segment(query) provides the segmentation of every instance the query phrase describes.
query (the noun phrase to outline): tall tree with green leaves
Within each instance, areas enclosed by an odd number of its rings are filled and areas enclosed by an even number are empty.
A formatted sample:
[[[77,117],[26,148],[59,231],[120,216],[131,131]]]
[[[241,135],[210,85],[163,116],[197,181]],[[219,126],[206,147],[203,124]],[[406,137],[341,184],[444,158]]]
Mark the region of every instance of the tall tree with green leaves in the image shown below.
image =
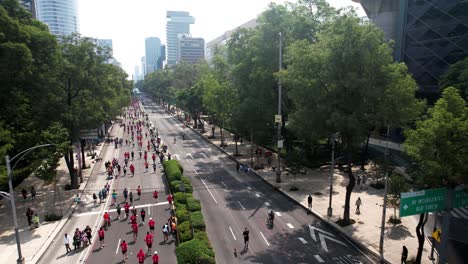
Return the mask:
[[[449,67],[448,71],[444,75],[441,80],[440,87],[444,89],[451,86],[459,89],[461,95],[465,100],[468,100],[468,57],[463,60],[457,62]]]
[[[417,88],[404,65],[393,63],[391,46],[386,42],[383,32],[374,25],[366,24],[361,24],[360,19],[351,13],[342,15],[327,25],[323,31],[317,35],[317,41],[304,40],[296,41],[287,49],[286,56],[288,67],[281,75],[285,83],[290,89],[289,93],[294,103],[294,111],[291,115],[290,122],[291,127],[305,140],[311,142],[329,137],[336,132],[340,132],[347,166],[346,173],[348,180],[343,216],[343,224],[351,224],[350,213],[350,204],[351,194],[355,184],[355,178],[352,171],[353,159],[352,152],[365,140],[370,128],[380,125],[384,126],[388,125],[397,126],[402,125],[415,119],[421,106],[414,96]]]

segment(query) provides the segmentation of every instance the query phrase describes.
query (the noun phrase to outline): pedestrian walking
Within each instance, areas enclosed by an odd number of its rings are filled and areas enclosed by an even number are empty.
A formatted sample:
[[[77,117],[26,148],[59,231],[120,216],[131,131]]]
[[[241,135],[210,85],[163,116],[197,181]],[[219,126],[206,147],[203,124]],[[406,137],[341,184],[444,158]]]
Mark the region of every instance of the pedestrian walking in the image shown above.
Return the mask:
[[[155,221],[151,218],[150,218],[148,223],[149,229],[150,227],[150,231],[153,235],[154,233]]]
[[[239,172],[240,166],[239,162],[236,162],[236,170],[238,174]]]
[[[130,204],[133,204],[133,193],[131,192],[130,191],[129,196]]]
[[[168,240],[169,228],[168,224],[167,223],[163,225],[162,230],[164,238],[164,242]]]
[[[135,174],[135,168],[133,164],[130,164],[130,171],[133,177]]]
[[[113,206],[116,202],[117,194],[115,190],[115,188],[112,193],[112,204]]]
[[[156,189],[153,194],[153,198],[156,199],[158,199],[158,193]]]
[[[84,230],[84,231],[87,235],[87,237],[90,245],[91,243],[92,245],[92,231],[90,227],[89,226],[88,224]]]
[[[125,263],[128,258],[127,252],[128,248],[128,244],[127,243],[125,240],[123,240],[120,245],[123,257],[123,262]]]
[[[125,202],[124,206],[124,210],[126,215],[126,219],[127,219],[129,214],[130,206],[128,203],[129,202]]]
[[[311,195],[309,193],[308,199],[307,197],[308,204],[308,208],[311,212],[312,208],[312,203],[313,199]]]
[[[137,223],[133,223],[131,226],[133,234],[134,242],[136,242],[138,234],[138,225]]]
[[[124,188],[123,193],[123,197],[124,195],[125,202],[127,202],[128,196],[128,192],[127,188]]]
[[[145,223],[145,219],[146,213],[143,207],[140,212],[140,214],[142,221],[143,226]]]
[[[35,200],[36,194],[36,189],[35,191],[34,187],[31,187],[31,196],[32,200]]]
[[[39,216],[36,214],[35,214],[32,220],[34,228],[38,228],[40,223]]]
[[[138,200],[140,200],[142,191],[140,186],[137,187],[137,192]]]
[[[153,264],[159,264],[159,256],[157,251],[155,251],[153,256],[152,257]]]
[[[134,152],[132,149],[131,154],[132,162],[134,159]],[[133,142],[133,146],[134,148],[134,144]]]
[[[33,214],[34,216],[34,211],[30,208],[28,208],[26,212],[27,219],[28,221],[28,225],[31,226],[32,222]]]
[[[103,247],[104,249],[104,237],[105,235],[103,227],[101,227],[98,232],[100,244],[102,249]]]
[[[125,164],[125,166],[123,168],[123,176],[126,176],[127,170],[127,164]]]
[[[247,249],[248,248],[249,240],[249,231],[246,226],[245,229],[243,233],[244,241],[244,249]]]
[[[172,194],[170,194],[167,196],[167,200],[169,204],[169,208],[173,207],[172,206],[173,197]]]
[[[94,192],[93,194],[93,199],[94,205],[97,205],[97,196]]]
[[[27,191],[23,188],[21,192],[22,195],[25,201],[27,198]]]
[[[143,253],[143,249],[140,248],[140,250],[138,254],[137,255],[138,262],[139,264],[143,264],[146,256],[144,252]]]
[[[408,251],[407,247],[405,246],[403,246],[401,258],[401,264],[405,264],[407,263]]]
[[[68,233],[65,233],[63,241],[64,241],[64,244],[66,248],[66,253],[67,255],[70,251],[71,253],[70,243],[70,239],[67,234]]]
[[[145,240],[147,247],[147,254],[150,255],[151,255],[151,251],[153,242],[153,235],[150,234],[150,232],[147,232],[147,236],[146,234],[144,241]]]
[[[98,195],[99,199],[99,203],[102,203],[103,195],[102,191],[99,191]]]
[[[362,204],[362,202],[359,196],[358,199],[357,199],[355,204],[356,206],[356,214],[360,214],[360,207]]]
[[[80,247],[80,236],[79,232],[77,233],[75,233],[73,238],[73,242],[74,250],[77,251]]]
[[[149,164],[146,160],[145,163],[145,172],[148,172]]]
[[[117,219],[120,219],[121,209],[120,203],[117,203],[116,209],[117,215]]]
[[[152,165],[153,169],[154,174],[156,171],[156,167],[157,167],[155,162],[154,161]]]

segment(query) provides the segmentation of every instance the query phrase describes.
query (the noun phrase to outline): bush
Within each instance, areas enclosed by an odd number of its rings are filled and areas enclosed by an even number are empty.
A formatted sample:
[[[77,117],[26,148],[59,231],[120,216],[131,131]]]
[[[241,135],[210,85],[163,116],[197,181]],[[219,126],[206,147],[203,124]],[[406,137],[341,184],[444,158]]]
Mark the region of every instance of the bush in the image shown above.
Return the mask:
[[[174,192],[178,192],[179,190],[179,186],[181,182],[181,181],[174,180],[176,181],[171,181],[170,184],[171,190]]]
[[[193,240],[180,244],[176,249],[176,255],[179,263],[188,264],[197,264],[201,263],[208,264],[215,264],[215,260],[214,258],[215,254],[211,248],[206,246],[205,242],[198,239],[193,239]]]
[[[189,213],[185,206],[186,205],[181,204],[177,204],[179,205],[176,208],[176,213],[177,221],[180,223],[188,220],[189,218]]]
[[[185,242],[193,239],[190,223],[189,221],[185,221],[180,224],[179,223],[178,230],[179,234],[180,242]]]
[[[187,208],[192,212],[196,211],[200,211],[201,210],[201,206],[200,201],[192,197],[188,197],[186,200]]]
[[[191,223],[194,229],[204,231],[206,226],[205,225],[205,224],[202,213],[199,211],[194,212],[190,213],[190,217]]]
[[[163,163],[164,169],[165,172],[168,178],[169,182],[175,181],[176,180],[180,181],[181,179],[182,173],[179,162],[176,160],[168,160]]]
[[[182,192],[176,192],[174,195],[174,200],[176,203],[180,203],[185,204],[186,202],[187,194]]]
[[[186,176],[181,176],[181,181],[183,182],[187,193],[191,193],[193,192],[193,188],[189,178]]]

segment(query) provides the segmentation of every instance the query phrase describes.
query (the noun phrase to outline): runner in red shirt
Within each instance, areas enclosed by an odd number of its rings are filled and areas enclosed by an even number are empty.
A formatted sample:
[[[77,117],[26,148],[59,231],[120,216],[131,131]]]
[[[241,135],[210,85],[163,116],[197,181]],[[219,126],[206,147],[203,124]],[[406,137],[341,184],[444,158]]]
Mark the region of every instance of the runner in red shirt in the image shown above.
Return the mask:
[[[156,189],[153,194],[153,198],[156,199],[158,198],[158,193]]]
[[[145,238],[145,240],[147,247],[148,251],[147,252],[148,255],[151,255],[151,250],[153,241],[153,237],[148,231],[147,234]]]
[[[171,194],[170,193],[167,197],[167,200],[169,204],[169,208],[171,208],[173,198]]]
[[[137,187],[137,193],[139,201],[140,199],[140,198],[142,191],[140,186]]]
[[[132,228],[134,240],[135,241],[137,240],[138,232],[138,224],[134,223],[132,224]]]
[[[104,248],[104,233],[105,235],[103,228],[101,227],[98,232],[100,244],[101,244],[101,248]]]
[[[107,227],[105,228],[110,227],[111,223],[110,218],[110,214],[109,216],[108,212],[105,212],[105,214],[103,216],[105,223],[105,227]]]
[[[128,249],[128,245],[125,240],[123,240],[120,245],[123,256],[123,260],[124,264],[127,258],[128,260],[127,249]]]
[[[133,177],[135,173],[135,168],[133,164],[131,164],[130,167],[129,167],[132,174]]]
[[[153,257],[152,255],[153,264],[158,264],[159,262],[159,256],[157,252],[158,251],[155,251]]]
[[[126,218],[128,218],[130,207],[130,206],[127,201],[124,205],[124,209],[126,216]]]
[[[148,223],[150,230],[151,233],[154,234],[155,224],[155,222],[151,217]]]
[[[136,220],[137,218],[135,214],[132,214],[132,217],[131,215],[130,220],[131,224],[136,224]]]
[[[145,254],[141,248],[139,252],[137,255],[138,262],[139,264],[143,264],[145,259]]]

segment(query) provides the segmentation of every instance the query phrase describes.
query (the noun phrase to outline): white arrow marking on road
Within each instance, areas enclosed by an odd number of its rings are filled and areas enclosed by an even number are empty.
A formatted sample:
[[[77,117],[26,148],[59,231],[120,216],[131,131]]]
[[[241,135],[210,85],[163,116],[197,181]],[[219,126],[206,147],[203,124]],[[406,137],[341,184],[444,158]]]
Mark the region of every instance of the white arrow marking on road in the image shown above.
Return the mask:
[[[291,229],[295,228],[294,227],[291,223],[287,223],[287,226]]]
[[[206,184],[203,180],[201,180],[202,182],[205,186],[207,190],[211,196],[212,198],[215,202],[217,205],[217,202],[214,196]]]
[[[260,232],[261,235],[265,241],[268,246],[270,246],[269,242],[267,240],[263,234],[264,233]]]
[[[318,262],[322,263],[326,262],[318,255],[314,255],[314,256]]]
[[[344,246],[348,246],[346,244],[334,238],[335,237],[334,235],[330,233],[320,229],[311,225],[309,225],[310,233],[312,239],[317,242],[317,238],[315,234],[315,231],[317,231],[322,248],[327,252],[328,252],[328,250],[327,245],[325,240],[327,239],[335,242],[340,244]]]
[[[235,240],[237,240],[235,235],[234,234],[234,233],[231,227],[229,227],[229,228],[234,239]]]
[[[115,254],[119,253],[118,252],[119,247],[121,239],[119,237],[119,240],[117,244],[116,253]]]
[[[245,207],[239,202],[241,201],[237,201],[237,202],[241,207],[244,211],[245,209]]]
[[[308,243],[304,238],[300,237],[299,236],[299,240],[304,244],[307,244]]]

